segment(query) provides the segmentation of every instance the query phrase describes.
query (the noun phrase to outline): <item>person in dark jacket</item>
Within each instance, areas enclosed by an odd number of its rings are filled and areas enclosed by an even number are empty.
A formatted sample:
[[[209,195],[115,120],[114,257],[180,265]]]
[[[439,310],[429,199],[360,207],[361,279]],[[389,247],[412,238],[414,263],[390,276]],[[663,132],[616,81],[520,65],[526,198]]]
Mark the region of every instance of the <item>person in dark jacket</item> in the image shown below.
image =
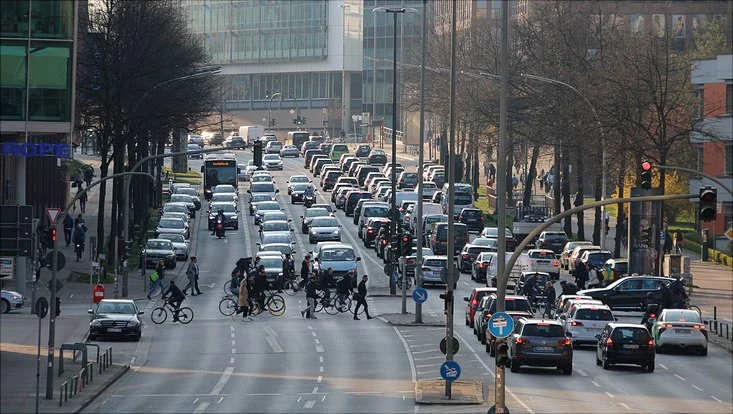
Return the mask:
[[[585,284],[588,280],[589,275],[588,270],[586,263],[580,262],[576,267],[574,273],[576,283],[579,289],[585,289]]]
[[[320,289],[324,292],[323,302],[326,307],[330,301],[330,286],[333,281],[333,269],[330,267],[324,271],[322,269],[319,275],[319,281],[318,279]]]
[[[174,281],[171,280],[168,288],[163,295],[163,299],[167,299],[174,308],[173,320],[178,322],[178,314],[182,303],[185,299],[185,296],[180,289],[176,286]]]
[[[293,278],[293,266],[291,257],[290,253],[285,253],[285,259],[283,262],[283,266],[281,274],[278,277],[276,282],[277,288],[277,293],[282,293],[285,285],[285,282]]]
[[[64,219],[63,223],[64,233],[66,245],[67,247],[71,244],[72,231],[74,227],[74,221],[68,213],[67,213]]]
[[[254,284],[254,295],[260,307],[260,311],[264,311],[265,306],[264,304],[265,298],[264,293],[269,287],[269,283],[268,283],[264,265],[260,265],[258,269],[258,273],[255,277]]]
[[[373,319],[369,314],[367,301],[366,303],[367,289],[366,284],[368,280],[368,275],[363,275],[362,280],[358,285],[357,292],[354,296],[356,300],[356,306],[354,310],[354,320],[359,320],[359,318],[357,317],[359,309],[363,305],[365,313],[367,315],[367,319]]]
[[[561,295],[574,295],[578,292],[578,288],[574,283],[565,281],[564,280],[560,282],[561,288],[562,290]]]
[[[310,254],[305,256],[301,264],[301,268],[300,273],[302,279],[300,283],[301,288],[304,288],[309,279],[309,275],[312,271],[311,258]]]
[[[306,309],[302,310],[301,313],[302,316],[309,319],[318,319],[315,315],[315,304],[317,296],[316,294],[317,286],[315,275],[311,275],[305,286],[307,305]]]
[[[556,291],[552,282],[548,280],[545,285],[545,291],[544,289],[545,297],[545,311],[543,316],[551,317],[551,311],[555,308],[556,296]]]
[[[347,298],[348,298],[352,291],[352,280],[350,276],[344,274],[338,280],[336,284],[336,289],[338,301],[338,307],[340,311],[343,306]]]

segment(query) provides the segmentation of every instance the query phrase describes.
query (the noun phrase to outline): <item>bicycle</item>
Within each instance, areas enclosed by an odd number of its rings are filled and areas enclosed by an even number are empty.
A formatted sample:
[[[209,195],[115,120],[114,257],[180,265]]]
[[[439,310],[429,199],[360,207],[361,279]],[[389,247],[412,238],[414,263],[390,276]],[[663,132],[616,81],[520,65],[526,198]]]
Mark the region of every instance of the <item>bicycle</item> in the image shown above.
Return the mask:
[[[171,304],[169,300],[165,300],[163,306],[157,307],[151,311],[151,320],[156,324],[163,324],[167,319],[169,311],[174,315],[174,322],[178,321],[184,324],[188,324],[193,320],[194,314],[193,310],[188,307],[179,307],[177,311]]]
[[[300,292],[302,289],[298,281],[294,278],[290,279],[287,279],[284,284],[284,287],[285,293],[289,295],[289,296],[293,296]]]
[[[696,311],[698,314],[702,316],[701,310],[698,306],[690,304],[690,299],[688,298],[687,297],[684,304],[684,308],[687,309]]]
[[[331,315],[335,315],[339,313],[343,313],[351,311],[352,303],[352,298],[348,295],[342,295],[336,294],[330,298],[328,306],[324,308],[327,314]]]
[[[230,294],[222,297],[219,303],[219,310],[221,314],[225,316],[229,316],[233,315],[238,308],[238,302],[234,299],[234,295]]]
[[[272,316],[280,316],[284,314],[286,309],[286,305],[283,297],[278,294],[270,292],[269,290],[264,292],[265,297],[264,306]],[[259,315],[264,310],[260,308],[259,302],[255,299],[253,302],[253,308],[251,314],[254,316]]]

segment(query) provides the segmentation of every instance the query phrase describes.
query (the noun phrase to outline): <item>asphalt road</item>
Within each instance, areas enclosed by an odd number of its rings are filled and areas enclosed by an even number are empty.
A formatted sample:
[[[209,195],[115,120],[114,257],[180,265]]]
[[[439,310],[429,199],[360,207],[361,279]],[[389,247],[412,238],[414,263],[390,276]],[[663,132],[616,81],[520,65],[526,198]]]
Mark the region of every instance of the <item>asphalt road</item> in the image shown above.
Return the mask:
[[[193,322],[184,326],[168,322],[157,326],[148,321],[140,343],[115,343],[116,357],[133,362],[131,370],[84,412],[179,412],[183,413],[236,412],[322,412],[345,413],[449,412],[485,413],[490,405],[456,406],[415,405],[413,380],[439,378],[439,366],[443,359],[437,345],[445,333],[444,328],[414,327],[392,327],[376,319],[353,321],[349,313],[331,316],[321,312],[318,320],[301,319],[299,310],[305,307],[304,293],[286,297],[287,312],[280,318],[262,314],[250,321],[222,316],[217,308],[236,258],[254,255],[259,237],[246,210],[246,183],[240,185],[242,220],[239,231],[228,230],[226,239],[216,239],[207,232],[205,220],[198,216],[192,238],[194,252],[200,259],[202,296],[188,297],[184,303],[197,313]],[[711,345],[708,357],[666,353],[657,356],[657,371],[649,375],[634,367],[617,367],[607,372],[596,366],[592,348],[575,349],[573,376],[563,376],[556,370],[524,367],[518,375],[507,372],[507,404],[512,412],[722,412],[731,413],[733,394],[731,354]],[[456,357],[462,368],[461,379],[483,381],[493,395],[494,362],[464,323],[464,298],[477,284],[462,274],[456,293],[455,331],[461,347]],[[389,283],[372,249],[365,249],[356,235],[355,224],[340,211],[336,214],[343,227],[343,240],[360,250],[359,274],[370,274],[369,290],[383,292]],[[296,240],[296,264],[311,247],[298,229],[303,206],[292,206],[284,186],[289,176],[303,173],[303,159],[285,159],[285,170],[272,172],[281,191],[279,200],[293,221]],[[401,298],[378,297],[369,299],[371,313],[395,313],[401,311]],[[431,287],[423,312],[442,317],[444,307],[437,294],[442,290]],[[639,322],[640,313],[619,313],[619,321]],[[238,151],[240,163],[250,159],[251,151]],[[147,315],[155,302],[140,301]],[[405,155],[399,161],[408,167],[416,165]],[[190,160],[190,168],[199,169],[201,161]],[[325,203],[329,201],[327,193],[318,193]],[[408,310],[414,312],[414,303],[408,298]]]

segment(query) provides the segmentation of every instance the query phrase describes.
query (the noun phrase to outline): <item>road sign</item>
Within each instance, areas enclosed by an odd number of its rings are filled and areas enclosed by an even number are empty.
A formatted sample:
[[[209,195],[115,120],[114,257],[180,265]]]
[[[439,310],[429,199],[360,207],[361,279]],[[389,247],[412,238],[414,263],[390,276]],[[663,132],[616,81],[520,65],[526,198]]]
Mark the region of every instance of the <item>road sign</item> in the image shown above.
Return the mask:
[[[36,301],[34,306],[35,312],[36,315],[41,319],[45,318],[48,312],[49,306],[47,299],[44,297],[39,297]]]
[[[55,288],[56,286],[56,291],[57,293],[62,289],[64,285],[62,281],[60,279],[56,279]],[[54,285],[52,282],[53,282],[53,279],[51,279],[47,282],[46,286],[48,289],[50,291]]]
[[[7,277],[13,277],[14,271],[14,263],[15,257],[2,257],[0,260],[0,279]]]
[[[497,312],[492,316],[488,322],[488,327],[491,334],[497,338],[505,338],[510,335],[514,328],[514,321],[511,316],[504,312]]]
[[[428,297],[428,293],[426,289],[422,288],[417,288],[413,291],[412,296],[413,300],[417,303],[420,304],[424,303],[427,299]]]
[[[439,348],[441,352],[445,355],[447,354],[447,337],[444,337],[441,341],[439,345]],[[455,355],[458,351],[460,347],[459,344],[458,340],[454,337],[452,342],[453,346],[452,349],[452,353]]]
[[[725,233],[725,234],[728,239],[733,241],[733,227],[730,227]]]
[[[51,226],[54,226],[56,221],[59,216],[61,212],[61,209],[57,208],[46,208],[46,213],[50,221]]]
[[[55,270],[59,271],[61,270],[65,267],[66,261],[65,256],[62,252],[58,252],[57,255],[58,255],[57,260],[57,269]],[[46,263],[46,267],[49,269],[53,270],[53,252],[49,252],[44,258],[44,262]]]
[[[445,380],[451,382],[455,381],[460,377],[461,371],[460,365],[456,361],[452,360],[448,360],[443,363],[440,368],[441,377]]]
[[[395,265],[391,263],[387,263],[383,268],[385,275],[390,276],[392,275],[395,270]]]

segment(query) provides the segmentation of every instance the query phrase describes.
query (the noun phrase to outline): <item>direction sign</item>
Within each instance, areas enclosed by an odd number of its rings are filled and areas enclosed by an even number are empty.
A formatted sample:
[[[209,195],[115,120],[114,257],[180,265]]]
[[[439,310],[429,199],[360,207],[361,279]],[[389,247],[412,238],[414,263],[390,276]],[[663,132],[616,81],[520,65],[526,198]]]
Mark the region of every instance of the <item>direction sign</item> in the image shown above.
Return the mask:
[[[57,208],[46,208],[46,213],[49,219],[51,226],[54,226],[56,221],[59,216],[61,212],[61,209]]]
[[[413,300],[417,303],[420,304],[424,303],[427,299],[428,297],[428,293],[426,289],[422,288],[417,288],[413,291],[412,296]]]
[[[440,368],[441,377],[446,381],[452,382],[456,380],[460,377],[461,371],[460,365],[456,361],[452,360],[448,360],[443,363]]]
[[[497,312],[489,319],[488,323],[488,327],[489,331],[494,337],[499,338],[505,338],[510,335],[514,328],[514,321],[511,316],[504,312]]]

